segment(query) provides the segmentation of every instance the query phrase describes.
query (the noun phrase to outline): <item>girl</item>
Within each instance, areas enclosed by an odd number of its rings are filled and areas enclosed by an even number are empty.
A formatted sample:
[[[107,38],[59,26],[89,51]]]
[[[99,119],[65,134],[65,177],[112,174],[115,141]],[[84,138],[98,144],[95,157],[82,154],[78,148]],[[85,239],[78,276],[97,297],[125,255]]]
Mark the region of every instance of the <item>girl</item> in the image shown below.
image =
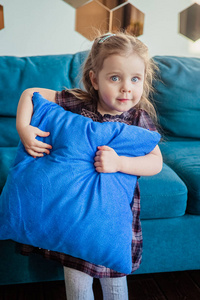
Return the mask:
[[[30,125],[31,118],[33,110],[32,100],[31,100],[33,92],[37,91],[41,93],[43,97],[60,105],[65,109],[91,118],[95,121],[102,122],[108,121],[113,122],[115,121],[138,126],[152,130],[156,130],[155,126],[150,116],[155,119],[155,111],[152,105],[148,99],[149,94],[152,90],[152,82],[154,75],[155,65],[149,57],[147,47],[140,41],[136,38],[126,33],[118,33],[114,34],[106,34],[95,39],[91,50],[84,66],[83,73],[83,82],[86,91],[77,89],[58,92],[46,89],[36,88],[25,90],[22,94],[19,102],[17,114],[17,129],[21,139],[28,153],[34,157],[41,157],[44,153],[49,154],[52,146],[34,139],[37,136],[47,137],[50,133],[44,132]],[[116,272],[103,266],[95,265],[85,261],[64,254],[43,249],[39,249],[26,245],[22,245],[22,253],[27,254],[31,252],[41,253],[46,257],[60,261],[64,267],[66,290],[68,300],[94,299],[92,288],[93,277],[100,278],[104,300],[124,300],[128,299],[128,294],[125,274]],[[156,174],[161,171],[162,165],[162,157],[158,146],[150,153],[142,157],[130,157],[118,156],[116,152],[111,148],[107,146],[99,146],[93,163],[97,172],[120,172],[142,176],[150,176]],[[135,271],[139,266],[141,261],[142,245],[142,239],[141,226],[139,218],[140,210],[140,199],[139,188],[138,183],[135,192],[132,210],[133,215],[132,262],[132,271]]]

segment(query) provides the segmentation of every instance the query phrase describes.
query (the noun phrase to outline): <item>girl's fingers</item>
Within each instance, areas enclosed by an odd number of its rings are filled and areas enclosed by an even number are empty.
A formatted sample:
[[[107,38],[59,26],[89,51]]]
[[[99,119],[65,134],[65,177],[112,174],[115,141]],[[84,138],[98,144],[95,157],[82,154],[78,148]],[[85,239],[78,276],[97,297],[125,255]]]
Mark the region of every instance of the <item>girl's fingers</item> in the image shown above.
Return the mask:
[[[95,155],[94,160],[95,162],[100,161],[100,156],[96,154],[96,157]]]
[[[97,167],[101,166],[101,163],[100,162],[96,162],[95,161],[94,166]]]
[[[109,150],[113,149],[108,146],[102,145],[104,146],[100,146],[96,147],[99,149],[97,150],[106,151],[111,151]]]
[[[95,160],[94,158],[95,161],[99,160],[99,157],[104,153],[101,151],[112,151],[113,149],[108,146],[98,146],[97,148],[98,150],[95,155]]]
[[[95,170],[100,173],[104,171],[103,170],[102,167],[100,163],[96,162],[95,164],[94,162]]]
[[[39,148],[42,148],[45,149],[43,148],[52,149],[52,146],[43,142],[36,140],[35,142],[35,146]]]
[[[43,156],[44,153],[49,154],[50,154],[50,150],[44,147],[41,147],[34,146],[30,147],[26,147],[26,151],[31,155],[33,156],[37,155],[35,156],[41,156],[39,157]]]
[[[41,137],[46,137],[50,135],[50,132],[46,132],[39,129],[39,128],[35,128],[38,130],[36,130],[36,134]]]
[[[35,158],[38,157],[42,157],[45,155],[43,153],[39,153],[29,149],[27,149],[25,150],[29,153],[28,154]]]
[[[51,152],[46,148],[36,147],[32,147],[31,150],[38,153],[44,153],[48,154]]]

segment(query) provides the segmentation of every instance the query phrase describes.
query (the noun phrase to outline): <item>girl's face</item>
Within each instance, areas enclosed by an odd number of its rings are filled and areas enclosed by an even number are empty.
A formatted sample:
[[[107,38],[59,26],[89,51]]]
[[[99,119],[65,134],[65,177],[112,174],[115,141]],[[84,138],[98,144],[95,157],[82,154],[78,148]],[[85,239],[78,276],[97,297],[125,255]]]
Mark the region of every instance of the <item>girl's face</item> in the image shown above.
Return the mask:
[[[142,59],[141,59],[137,54],[133,53],[128,56],[111,55],[104,60],[102,68],[97,77],[93,71],[90,71],[90,78],[93,86],[95,90],[98,90],[99,100],[97,109],[102,115],[107,114],[115,115],[127,111],[136,105],[140,100],[143,93],[143,89],[145,74],[145,65]]]

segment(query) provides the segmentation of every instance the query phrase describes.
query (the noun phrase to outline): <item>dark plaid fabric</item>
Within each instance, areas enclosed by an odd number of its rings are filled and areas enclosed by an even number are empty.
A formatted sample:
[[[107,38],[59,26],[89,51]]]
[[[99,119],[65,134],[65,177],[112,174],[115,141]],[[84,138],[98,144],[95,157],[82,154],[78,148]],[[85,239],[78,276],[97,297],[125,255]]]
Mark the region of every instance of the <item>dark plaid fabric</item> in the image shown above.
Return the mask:
[[[134,125],[142,127],[151,130],[156,130],[156,129],[152,121],[148,115],[144,110],[137,110],[133,108],[128,111],[123,113],[119,115],[112,116],[107,114],[103,116],[97,111],[96,105],[90,102],[84,102],[78,99],[69,92],[67,91],[63,91],[61,92],[57,92],[56,97],[56,102],[65,109],[82,115],[90,118],[94,121],[101,122],[121,122],[125,123],[129,125]],[[37,253],[42,254],[45,258],[54,260],[59,261],[62,265],[82,271],[88,274],[93,277],[99,278],[106,277],[120,277],[126,275],[126,274],[119,273],[103,266],[92,264],[88,262],[65,254],[34,247],[27,245],[21,245],[21,253],[24,255],[28,255],[31,253]],[[142,233],[140,219],[140,194],[138,182],[134,194],[134,199],[132,209],[133,216],[132,233],[132,272],[138,269],[141,262],[142,252]]]

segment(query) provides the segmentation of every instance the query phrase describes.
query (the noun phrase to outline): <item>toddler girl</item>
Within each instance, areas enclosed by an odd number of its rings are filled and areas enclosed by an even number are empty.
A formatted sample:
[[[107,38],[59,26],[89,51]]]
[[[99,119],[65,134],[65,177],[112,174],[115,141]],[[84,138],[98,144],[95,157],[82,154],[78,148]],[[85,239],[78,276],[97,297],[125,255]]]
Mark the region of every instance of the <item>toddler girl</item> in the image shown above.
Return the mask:
[[[106,34],[95,39],[91,50],[85,63],[83,71],[83,83],[86,91],[76,89],[57,92],[52,90],[37,88],[25,90],[20,99],[17,114],[17,129],[21,139],[28,153],[34,157],[42,157],[44,153],[49,154],[52,146],[37,140],[36,136],[46,137],[50,134],[30,125],[33,109],[32,98],[33,92],[39,92],[43,97],[60,105],[65,109],[90,118],[98,122],[121,122],[142,127],[151,130],[157,130],[151,118],[155,119],[155,111],[148,98],[149,94],[152,90],[152,82],[154,75],[155,65],[149,57],[147,47],[136,38],[126,33],[118,33],[114,34]],[[94,299],[92,288],[93,277],[100,278],[104,300],[128,300],[128,295],[126,279],[126,274],[122,274],[102,266],[93,264],[71,256],[26,245],[22,245],[22,254],[33,252],[41,253],[46,257],[60,261],[64,267],[67,300],[80,300],[85,299],[90,300]],[[159,173],[162,167],[162,157],[158,146],[150,153],[141,157],[130,157],[120,156],[110,147],[100,145],[96,153],[94,164],[97,172],[121,172],[141,176],[149,176]],[[138,268],[141,262],[142,246],[142,236],[140,220],[140,200],[139,187],[137,182],[132,209],[133,216],[132,233],[132,273]]]

